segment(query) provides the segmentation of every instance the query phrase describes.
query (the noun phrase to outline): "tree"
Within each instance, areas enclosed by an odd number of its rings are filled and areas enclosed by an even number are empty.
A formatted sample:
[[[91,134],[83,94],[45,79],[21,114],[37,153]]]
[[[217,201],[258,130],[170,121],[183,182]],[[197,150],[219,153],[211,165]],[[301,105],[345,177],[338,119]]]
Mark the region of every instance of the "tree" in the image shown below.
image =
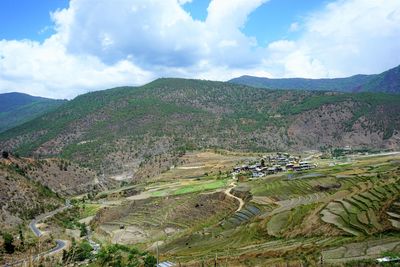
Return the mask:
[[[78,247],[76,251],[76,255],[75,260],[80,261],[82,261],[91,257],[91,253],[93,249],[91,245],[87,241],[83,241]]]
[[[9,254],[10,254],[14,253],[15,249],[14,243],[13,245],[14,240],[13,236],[9,233],[5,233],[7,232],[3,233],[4,244],[3,244],[5,251]]]
[[[81,225],[80,223],[80,237],[86,236],[88,233],[88,231],[86,226],[83,222]]]
[[[3,151],[2,153],[2,157],[6,159],[9,157],[9,153],[7,151]]]
[[[264,167],[265,167],[265,160],[263,159],[261,159],[261,166]]]
[[[157,262],[157,259],[152,255],[147,255],[144,259],[144,263],[145,267],[152,267],[156,266]]]
[[[24,237],[21,225],[19,227],[19,237],[21,242],[21,246],[24,247]]]
[[[67,253],[63,253],[63,261],[66,263],[78,261],[83,261],[92,257],[92,252],[93,248],[92,247],[87,240],[82,242],[78,245],[75,241],[74,238],[72,241],[71,248]]]

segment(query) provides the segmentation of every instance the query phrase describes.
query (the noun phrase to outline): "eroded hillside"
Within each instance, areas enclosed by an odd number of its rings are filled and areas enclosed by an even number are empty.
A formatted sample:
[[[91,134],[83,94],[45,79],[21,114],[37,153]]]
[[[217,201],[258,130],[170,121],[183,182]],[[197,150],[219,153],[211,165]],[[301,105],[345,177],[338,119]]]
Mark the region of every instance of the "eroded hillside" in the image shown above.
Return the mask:
[[[0,224],[3,229],[9,228],[14,229],[25,220],[29,220],[42,213],[53,210],[63,204],[63,200],[47,187],[44,186],[26,177],[26,173],[21,169],[19,165],[7,160],[1,160],[0,165]]]
[[[137,178],[149,178],[159,174],[177,163],[177,159],[184,151],[193,149],[218,148],[233,150],[260,151],[283,150],[316,149],[339,146],[365,147],[387,149],[396,149],[400,147],[400,96],[368,93],[358,94],[349,94],[321,92],[263,90],[229,83],[178,79],[160,79],[141,87],[125,87],[85,94],[67,103],[55,111],[6,132],[0,135],[0,143],[2,148],[20,153],[21,155],[50,156],[57,155],[95,170],[100,174],[114,175],[116,179]]]
[[[99,191],[109,184],[97,178],[96,174],[91,170],[79,167],[78,165],[64,160],[56,159],[35,160],[28,158],[18,158],[8,154],[8,157],[0,159],[0,223],[2,226],[14,228],[24,221],[29,220],[40,214],[53,210],[64,203],[63,197],[85,193]]]

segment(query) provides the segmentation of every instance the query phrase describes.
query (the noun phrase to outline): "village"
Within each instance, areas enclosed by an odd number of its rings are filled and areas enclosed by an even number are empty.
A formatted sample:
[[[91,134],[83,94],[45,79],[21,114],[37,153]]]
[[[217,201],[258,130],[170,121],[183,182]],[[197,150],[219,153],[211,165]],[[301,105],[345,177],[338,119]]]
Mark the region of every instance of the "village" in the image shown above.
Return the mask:
[[[232,175],[245,174],[251,174],[252,179],[260,178],[265,176],[275,174],[279,172],[289,172],[287,171],[296,172],[303,171],[315,168],[317,165],[306,160],[301,160],[301,157],[297,156],[293,156],[288,153],[277,153],[276,155],[268,156],[263,156],[258,162],[251,164],[246,164],[239,166],[234,167]]]

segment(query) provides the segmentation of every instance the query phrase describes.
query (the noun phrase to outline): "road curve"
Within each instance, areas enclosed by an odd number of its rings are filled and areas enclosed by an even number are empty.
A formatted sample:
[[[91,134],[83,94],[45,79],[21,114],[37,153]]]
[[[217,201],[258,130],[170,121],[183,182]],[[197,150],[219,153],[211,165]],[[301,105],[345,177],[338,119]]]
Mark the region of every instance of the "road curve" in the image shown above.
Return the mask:
[[[38,216],[34,219],[32,219],[28,226],[32,232],[33,232],[36,237],[41,237],[43,234],[40,229],[37,228],[37,223],[40,221],[53,216],[58,213],[63,211],[66,209],[70,208],[72,206],[68,200],[67,199],[66,204],[66,205],[55,210]],[[41,257],[44,257],[49,256],[58,252],[62,250],[66,247],[68,241],[56,239],[58,240],[55,240],[56,244],[57,245],[53,248],[45,252],[43,252],[34,256],[33,255],[33,260],[35,260]],[[4,267],[23,265],[28,261],[31,259],[27,258],[12,263],[8,263],[4,264]]]
[[[36,237],[40,237],[42,234],[42,233],[36,226],[37,221],[34,219],[29,223],[29,227],[32,232],[33,232]]]
[[[56,240],[56,247],[55,247],[52,249],[46,252],[44,256],[48,256],[58,252],[66,247],[67,241],[63,240]]]

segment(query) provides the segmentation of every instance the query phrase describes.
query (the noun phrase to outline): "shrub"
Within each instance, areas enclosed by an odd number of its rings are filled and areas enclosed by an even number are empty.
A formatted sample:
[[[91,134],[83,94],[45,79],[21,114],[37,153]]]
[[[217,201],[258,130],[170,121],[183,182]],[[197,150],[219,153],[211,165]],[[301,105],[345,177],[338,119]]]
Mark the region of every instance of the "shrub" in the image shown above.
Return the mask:
[[[5,249],[6,253],[10,254],[14,253],[15,249],[14,243],[13,245],[14,240],[13,236],[9,233],[6,232],[2,234],[4,241],[3,247],[4,245],[4,251]]]

